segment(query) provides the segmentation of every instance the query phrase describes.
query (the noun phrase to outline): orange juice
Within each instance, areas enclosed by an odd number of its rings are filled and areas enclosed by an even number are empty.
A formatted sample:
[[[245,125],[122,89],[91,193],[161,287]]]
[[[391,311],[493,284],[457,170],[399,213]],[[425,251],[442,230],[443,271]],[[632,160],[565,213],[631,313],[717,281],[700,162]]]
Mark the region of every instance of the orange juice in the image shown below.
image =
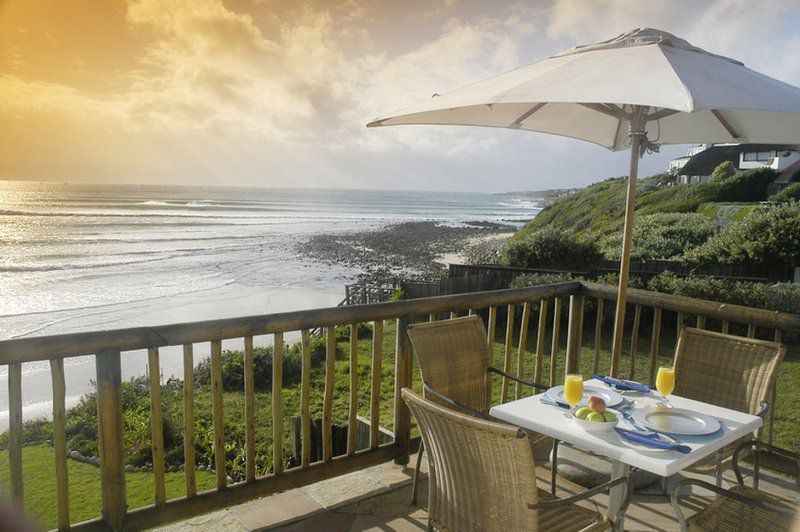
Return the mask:
[[[581,375],[575,374],[568,374],[565,378],[563,393],[565,400],[573,407],[580,403],[583,397],[583,379]]]
[[[671,394],[675,386],[675,372],[673,368],[669,367],[660,367],[657,374],[656,383],[656,388],[661,395],[665,397],[670,394]]]

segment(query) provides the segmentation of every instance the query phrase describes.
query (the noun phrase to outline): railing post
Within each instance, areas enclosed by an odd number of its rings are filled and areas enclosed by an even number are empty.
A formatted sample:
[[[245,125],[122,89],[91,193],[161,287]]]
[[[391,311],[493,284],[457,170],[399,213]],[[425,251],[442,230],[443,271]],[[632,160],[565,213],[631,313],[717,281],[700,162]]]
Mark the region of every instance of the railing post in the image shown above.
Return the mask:
[[[122,416],[121,400],[122,396],[120,351],[104,351],[96,354],[96,364],[99,442],[101,481],[102,517],[111,529],[117,531],[123,529],[127,509],[123,449]]]
[[[412,354],[411,345],[407,333],[408,318],[397,318],[395,368],[394,424],[395,443],[400,449],[400,453],[394,462],[398,464],[407,464],[409,460],[410,444],[410,426],[411,416],[410,411],[402,398],[401,391],[404,387],[412,387]]]
[[[579,369],[580,345],[581,345],[582,331],[584,299],[583,295],[570,295],[570,304],[568,326],[568,334],[565,373],[577,373]]]

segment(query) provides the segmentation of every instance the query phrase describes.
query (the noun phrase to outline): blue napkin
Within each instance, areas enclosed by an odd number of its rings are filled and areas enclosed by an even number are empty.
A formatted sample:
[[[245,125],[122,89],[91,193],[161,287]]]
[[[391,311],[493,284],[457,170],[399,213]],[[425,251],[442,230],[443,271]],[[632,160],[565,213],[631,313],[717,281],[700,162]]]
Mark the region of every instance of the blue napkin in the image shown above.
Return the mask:
[[[617,427],[615,427],[615,431],[623,437],[631,441],[656,448],[670,450],[680,452],[688,455],[692,450],[689,446],[685,445],[669,443],[664,441],[641,435],[635,432]]]
[[[649,393],[652,389],[647,385],[629,380],[621,380],[597,374],[592,377],[598,380],[600,380],[611,386],[612,386],[619,390],[625,390],[636,391],[645,393]]]

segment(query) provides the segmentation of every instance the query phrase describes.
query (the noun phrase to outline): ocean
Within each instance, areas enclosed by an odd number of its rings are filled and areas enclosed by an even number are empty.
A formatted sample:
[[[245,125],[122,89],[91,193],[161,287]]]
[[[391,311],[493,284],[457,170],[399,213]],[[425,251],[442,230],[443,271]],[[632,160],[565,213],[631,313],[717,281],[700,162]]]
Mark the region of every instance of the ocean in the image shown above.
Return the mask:
[[[380,228],[396,222],[430,220],[455,225],[474,220],[520,224],[536,215],[539,209],[536,198],[502,194],[342,189],[286,189],[180,186],[93,185],[0,181],[0,339],[131,327],[222,318],[336,305],[343,298],[343,285],[359,273],[351,268],[317,263],[300,256],[295,246],[312,235]],[[49,363],[39,362],[23,365],[24,419],[50,414],[51,395]],[[73,405],[80,396],[91,390],[95,370],[92,356],[65,360],[68,402]],[[123,379],[146,372],[146,352],[123,355]],[[182,373],[179,350],[164,349],[161,362],[163,377]],[[0,367],[0,429],[7,426],[7,366]]]

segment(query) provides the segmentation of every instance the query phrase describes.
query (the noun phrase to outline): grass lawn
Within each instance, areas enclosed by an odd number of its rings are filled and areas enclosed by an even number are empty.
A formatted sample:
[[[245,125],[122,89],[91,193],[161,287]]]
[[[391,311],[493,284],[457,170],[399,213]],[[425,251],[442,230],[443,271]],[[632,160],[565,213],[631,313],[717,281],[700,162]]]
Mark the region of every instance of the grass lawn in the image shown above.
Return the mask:
[[[36,445],[23,448],[24,494],[25,503],[33,518],[39,521],[43,527],[54,528],[57,523],[53,448],[47,445]],[[68,459],[70,504],[70,517],[73,523],[95,518],[100,515],[100,469],[95,466]],[[134,508],[154,503],[153,473],[134,472],[126,474],[126,485],[129,508]],[[167,498],[174,498],[184,494],[185,483],[183,472],[166,473],[166,486]],[[198,471],[196,478],[198,491],[208,490],[215,486],[215,476],[211,473]],[[0,480],[6,488],[9,481],[8,453],[0,453]]]

